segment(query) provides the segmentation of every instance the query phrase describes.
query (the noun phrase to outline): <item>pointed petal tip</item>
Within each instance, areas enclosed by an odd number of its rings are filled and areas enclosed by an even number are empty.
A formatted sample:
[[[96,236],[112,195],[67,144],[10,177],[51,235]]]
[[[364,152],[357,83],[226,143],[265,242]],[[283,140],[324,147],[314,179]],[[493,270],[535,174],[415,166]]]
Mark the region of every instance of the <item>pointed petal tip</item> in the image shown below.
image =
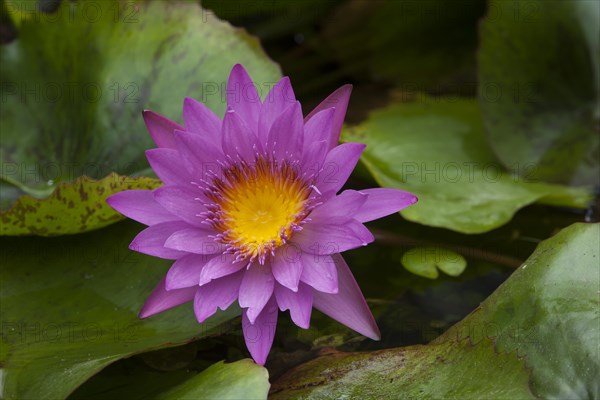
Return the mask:
[[[115,199],[113,198],[116,194],[115,192],[115,194],[108,196],[105,201],[106,201],[106,203],[114,209],[113,204],[115,201]]]
[[[301,329],[305,329],[306,330],[310,329],[310,323],[308,323],[304,326],[298,325]]]
[[[353,89],[353,84],[349,84],[349,83],[341,86],[338,90],[347,91],[352,91]]]
[[[184,110],[187,108],[191,107],[197,101],[191,97],[187,96],[186,96],[183,101],[183,108]]]
[[[145,121],[146,121],[149,119],[165,119],[167,118],[158,113],[148,109],[144,109],[142,112],[142,115]]]
[[[246,316],[250,324],[254,325],[256,320],[256,319],[260,313],[261,312],[256,312],[255,309],[247,308],[245,310]],[[238,303],[239,305],[239,300]]]
[[[212,279],[210,278],[204,277],[206,276],[201,276],[199,280],[198,286],[202,286],[212,281]]]
[[[260,365],[264,365],[266,361],[274,339],[278,316],[278,309],[274,298],[272,298],[256,320],[256,325],[250,323],[246,311],[242,311],[242,325],[244,340],[246,344],[247,348],[255,362]]]
[[[300,328],[303,329],[307,330],[310,329],[310,321],[307,321],[306,323],[298,321],[299,322],[294,321],[294,324]]]
[[[260,358],[259,358],[254,355],[252,355],[253,360],[256,364],[260,366],[264,366],[266,362],[266,356],[262,356],[261,354]]]
[[[380,341],[381,339],[381,334],[377,325],[376,324],[371,328],[374,329],[370,332],[364,332],[370,334],[366,335],[365,336],[375,341]]]

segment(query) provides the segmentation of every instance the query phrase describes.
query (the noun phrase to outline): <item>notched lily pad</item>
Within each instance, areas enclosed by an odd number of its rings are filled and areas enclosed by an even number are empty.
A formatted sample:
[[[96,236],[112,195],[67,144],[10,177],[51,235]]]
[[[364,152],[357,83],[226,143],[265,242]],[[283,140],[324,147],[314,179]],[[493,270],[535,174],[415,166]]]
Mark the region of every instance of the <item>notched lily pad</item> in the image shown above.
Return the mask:
[[[80,233],[100,228],[125,218],[106,203],[106,198],[112,194],[125,190],[138,189],[153,189],[162,185],[161,180],[145,177],[132,177],[120,176],[113,173],[103,179],[97,180],[82,176],[73,182],[64,182],[59,184],[48,198],[42,199],[37,199],[28,195],[19,197],[15,204],[9,209],[0,213],[0,235],[30,235],[49,236]]]
[[[523,176],[506,170],[496,159],[485,139],[483,123],[478,103],[474,100],[419,96],[409,103],[396,103],[372,113],[366,121],[345,131],[344,140],[361,142],[368,145],[361,159],[380,186],[399,188],[415,194],[419,197],[419,203],[402,211],[402,215],[409,220],[427,225],[446,228],[465,233],[482,233],[502,225],[509,221],[517,210],[534,202],[571,207],[585,208],[591,197],[591,190],[587,188],[572,188],[537,181],[534,176]]]
[[[426,278],[435,279],[439,276],[438,269],[451,276],[459,276],[465,270],[467,263],[463,256],[453,251],[439,247],[417,247],[404,253],[401,260],[403,266],[409,271],[415,274]]]

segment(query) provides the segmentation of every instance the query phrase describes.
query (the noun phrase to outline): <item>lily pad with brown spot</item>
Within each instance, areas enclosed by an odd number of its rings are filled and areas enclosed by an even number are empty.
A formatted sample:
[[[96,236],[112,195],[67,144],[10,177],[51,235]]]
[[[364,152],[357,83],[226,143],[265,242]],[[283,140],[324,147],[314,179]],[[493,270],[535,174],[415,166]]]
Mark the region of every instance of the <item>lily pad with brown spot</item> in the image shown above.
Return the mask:
[[[15,204],[9,209],[0,213],[0,235],[29,235],[50,236],[79,233],[94,230],[124,219],[122,215],[111,208],[106,202],[107,197],[117,192],[135,189],[153,189],[162,185],[161,180],[145,177],[131,177],[121,176],[113,173],[102,179],[96,180],[86,177],[81,177],[70,183],[64,182],[59,184],[47,199],[38,199],[28,195],[19,197]]]

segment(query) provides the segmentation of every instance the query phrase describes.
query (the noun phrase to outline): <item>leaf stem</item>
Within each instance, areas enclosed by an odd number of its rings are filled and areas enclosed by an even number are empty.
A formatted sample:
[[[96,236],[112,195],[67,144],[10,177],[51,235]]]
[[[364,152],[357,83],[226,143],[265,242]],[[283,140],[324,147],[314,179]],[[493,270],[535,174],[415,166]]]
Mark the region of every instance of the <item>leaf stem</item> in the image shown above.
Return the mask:
[[[427,240],[417,239],[387,231],[378,229],[371,229],[377,241],[382,244],[406,247],[427,246],[431,246],[440,247],[457,252],[468,258],[495,263],[504,266],[515,269],[521,265],[523,261],[517,258],[501,254],[478,248],[468,246],[445,243],[438,243]]]

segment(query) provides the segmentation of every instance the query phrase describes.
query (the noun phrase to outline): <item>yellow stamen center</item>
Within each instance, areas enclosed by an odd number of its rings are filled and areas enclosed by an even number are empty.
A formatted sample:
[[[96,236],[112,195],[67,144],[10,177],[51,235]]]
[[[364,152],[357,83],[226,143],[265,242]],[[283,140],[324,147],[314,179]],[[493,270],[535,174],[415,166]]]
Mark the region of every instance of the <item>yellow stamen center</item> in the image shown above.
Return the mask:
[[[210,197],[219,206],[213,221],[216,228],[222,232],[221,240],[232,248],[241,258],[258,259],[262,263],[267,254],[272,253],[276,247],[280,246],[288,240],[306,215],[307,202],[311,189],[298,175],[290,164],[275,165],[263,158],[258,158],[254,165],[244,164],[236,164],[225,171],[223,180],[217,179],[213,182],[214,191]]]

